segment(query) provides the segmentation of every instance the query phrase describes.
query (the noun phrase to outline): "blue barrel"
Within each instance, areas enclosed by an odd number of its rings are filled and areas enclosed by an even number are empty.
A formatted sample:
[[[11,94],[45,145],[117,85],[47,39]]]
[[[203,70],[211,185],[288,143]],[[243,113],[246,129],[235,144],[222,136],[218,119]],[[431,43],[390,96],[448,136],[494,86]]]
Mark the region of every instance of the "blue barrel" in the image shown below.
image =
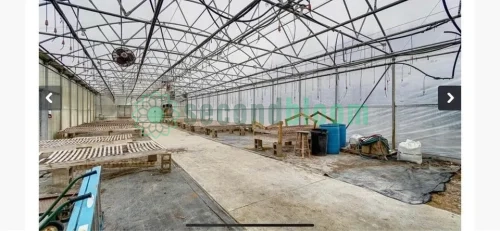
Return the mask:
[[[339,134],[340,138],[339,140],[340,148],[342,148],[346,146],[346,125],[344,124],[338,124],[339,128]]]
[[[340,139],[339,126],[338,124],[323,124],[319,126],[322,130],[323,129],[327,130],[327,153],[330,154],[339,154],[340,152],[340,147],[339,143]]]

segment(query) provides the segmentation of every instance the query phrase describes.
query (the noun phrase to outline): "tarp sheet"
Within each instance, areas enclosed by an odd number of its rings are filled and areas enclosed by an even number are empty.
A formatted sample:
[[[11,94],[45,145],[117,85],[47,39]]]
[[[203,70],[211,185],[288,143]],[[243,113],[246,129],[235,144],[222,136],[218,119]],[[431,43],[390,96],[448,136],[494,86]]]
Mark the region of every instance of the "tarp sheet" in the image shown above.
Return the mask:
[[[374,167],[353,168],[344,171],[325,173],[326,176],[375,191],[387,196],[410,204],[422,204],[430,201],[432,192],[441,192],[445,190],[445,185],[459,168],[458,166],[444,167],[417,168],[406,166],[376,166]]]

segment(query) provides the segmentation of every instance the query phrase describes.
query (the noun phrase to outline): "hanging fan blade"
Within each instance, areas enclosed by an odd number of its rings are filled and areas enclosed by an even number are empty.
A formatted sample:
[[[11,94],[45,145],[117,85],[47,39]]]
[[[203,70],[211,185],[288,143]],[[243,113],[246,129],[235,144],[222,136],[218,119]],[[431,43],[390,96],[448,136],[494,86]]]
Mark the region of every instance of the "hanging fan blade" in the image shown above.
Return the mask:
[[[136,58],[134,53],[130,50],[122,47],[123,48],[116,48],[112,53],[112,57],[114,62],[123,67],[127,67],[135,63]]]

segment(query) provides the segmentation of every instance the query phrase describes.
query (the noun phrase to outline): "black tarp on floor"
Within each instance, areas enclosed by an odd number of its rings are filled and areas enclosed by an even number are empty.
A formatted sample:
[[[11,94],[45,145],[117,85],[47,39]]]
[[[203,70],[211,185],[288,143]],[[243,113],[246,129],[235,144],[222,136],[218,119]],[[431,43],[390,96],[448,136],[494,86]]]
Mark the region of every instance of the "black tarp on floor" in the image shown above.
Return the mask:
[[[441,192],[445,190],[445,183],[449,181],[455,172],[459,170],[458,166],[442,167],[427,167],[417,168],[409,166],[404,166],[390,165],[388,166],[375,166],[369,167],[353,168],[337,172],[324,173],[326,176],[375,191],[392,198],[411,204],[422,204],[430,201],[432,192]]]

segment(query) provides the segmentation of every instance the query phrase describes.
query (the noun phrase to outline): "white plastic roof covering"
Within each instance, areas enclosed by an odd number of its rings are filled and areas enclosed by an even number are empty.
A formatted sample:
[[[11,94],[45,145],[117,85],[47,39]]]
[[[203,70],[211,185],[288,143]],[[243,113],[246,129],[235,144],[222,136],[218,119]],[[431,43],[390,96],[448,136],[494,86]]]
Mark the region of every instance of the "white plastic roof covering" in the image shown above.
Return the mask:
[[[298,75],[306,76],[317,73],[319,68],[327,68],[319,74],[333,73],[333,66],[346,67],[359,60],[366,64],[373,57],[378,56],[390,58],[390,54],[418,47],[459,39],[457,35],[443,31],[456,31],[450,20],[424,33],[389,41],[389,46],[383,45],[384,39],[340,52],[338,50],[388,35],[436,21],[448,19],[441,0],[310,0],[312,12],[305,11],[301,16],[295,9],[296,4],[308,4],[306,0],[295,0],[282,4],[276,0],[237,1],[231,0],[149,0],[105,1],[79,0],[49,1],[41,0],[39,4],[40,22],[39,28],[40,50],[51,54],[91,86],[106,95],[138,96],[158,90],[167,81],[172,81],[177,92],[192,96],[245,86],[278,78],[291,78]],[[111,51],[122,46],[130,49],[136,53],[136,63],[124,69],[112,62]],[[459,0],[446,0],[452,16],[459,15]],[[228,20],[253,3],[253,7],[237,21],[228,24]],[[150,38],[151,23],[157,7],[161,8]],[[89,54],[84,53],[80,44],[75,40],[70,28],[74,30]],[[452,44],[445,49],[457,51],[459,44]],[[53,7],[54,2],[60,7],[64,17]],[[387,60],[372,61],[368,64],[390,62]],[[445,76],[450,76],[452,67],[448,66]],[[150,42],[145,56],[144,49],[149,38]],[[403,36],[420,30],[415,30],[398,36]],[[139,66],[144,55],[144,63]],[[315,56],[319,58],[303,60]],[[460,17],[455,20],[460,24]],[[221,28],[220,32],[210,37]]]

